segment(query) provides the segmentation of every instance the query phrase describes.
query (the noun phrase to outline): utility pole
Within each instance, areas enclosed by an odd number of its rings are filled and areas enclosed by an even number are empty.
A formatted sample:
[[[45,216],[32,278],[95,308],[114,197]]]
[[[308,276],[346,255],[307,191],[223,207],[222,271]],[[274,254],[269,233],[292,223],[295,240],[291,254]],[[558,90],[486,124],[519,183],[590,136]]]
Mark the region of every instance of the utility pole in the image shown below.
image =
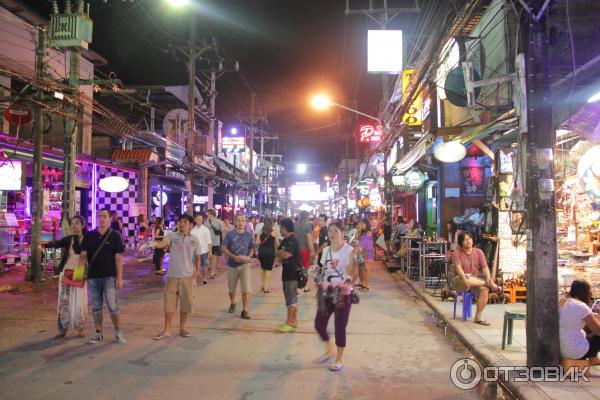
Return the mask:
[[[195,129],[195,86],[196,62],[197,53],[196,44],[196,17],[194,13],[190,13],[189,61],[188,100],[187,134],[186,143],[187,151],[192,164],[195,164],[195,150],[194,146],[196,130]],[[185,176],[185,187],[187,200],[186,205],[186,214],[193,215],[193,183],[192,181],[193,175],[192,171],[188,171]]]
[[[526,160],[525,174],[528,222],[527,289],[526,345],[527,351],[527,365],[541,367],[558,365],[560,356],[558,315],[556,218],[555,205],[553,156],[555,141],[553,126],[553,109],[550,80],[549,37],[546,21],[547,10],[545,0],[530,0],[529,5],[530,9],[523,13],[524,17],[522,24],[523,40],[526,62],[527,120],[528,131],[525,136]]]
[[[69,219],[76,214],[75,205],[75,183],[77,148],[77,140],[79,131],[78,124],[82,115],[80,97],[80,58],[82,49],[87,49],[92,39],[93,23],[85,12],[83,0],[79,0],[76,13],[72,12],[70,0],[66,4],[66,8],[64,14],[59,14],[57,1],[53,1],[53,10],[50,23],[50,46],[70,51],[70,60],[69,75],[67,83],[69,93],[76,101],[75,105],[67,107],[68,114],[65,118],[65,139],[63,173],[63,190],[61,224],[63,235],[70,233]]]
[[[345,15],[365,15],[375,22],[379,26],[381,30],[386,30],[389,23],[399,15],[404,14],[420,13],[419,0],[414,0],[414,7],[400,8],[388,8],[388,0],[382,0],[382,7],[376,8],[374,0],[369,0],[369,8],[365,9],[358,8],[353,10],[350,6],[350,0],[346,0],[346,6]],[[393,208],[391,193],[391,176],[387,170],[387,152],[385,153],[384,168],[384,199],[386,211],[391,211]],[[385,110],[385,104],[388,98],[389,92],[389,75],[384,73],[382,76],[382,95],[381,110]],[[358,151],[356,157],[358,161]],[[355,109],[357,108],[355,103]]]
[[[42,177],[42,148],[43,144],[42,121],[42,106],[38,103],[42,100],[43,92],[38,86],[35,96],[37,101],[34,106],[34,120],[35,118],[34,141],[33,170],[33,187],[31,200],[32,216],[31,243],[31,255],[30,266],[27,278],[28,281],[37,282],[41,282],[41,251],[39,247],[41,228],[41,220],[43,212]],[[44,77],[44,70],[46,43],[46,29],[40,27],[38,30],[38,43],[36,49],[36,79],[39,80]]]

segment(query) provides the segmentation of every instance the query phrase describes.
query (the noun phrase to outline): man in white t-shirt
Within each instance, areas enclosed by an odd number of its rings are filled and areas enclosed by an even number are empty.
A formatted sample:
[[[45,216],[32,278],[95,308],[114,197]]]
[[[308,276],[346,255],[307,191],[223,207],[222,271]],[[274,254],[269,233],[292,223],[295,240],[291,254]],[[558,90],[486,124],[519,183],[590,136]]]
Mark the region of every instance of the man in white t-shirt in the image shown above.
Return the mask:
[[[206,270],[209,264],[209,260],[212,254],[212,243],[211,234],[208,228],[203,225],[203,218],[201,214],[197,213],[194,217],[194,226],[192,230],[191,229],[191,234],[196,237],[200,245],[200,269],[201,267],[200,273],[204,286],[208,283],[207,281]],[[214,272],[210,279],[214,279]]]
[[[197,239],[190,233],[193,220],[189,215],[181,215],[177,220],[178,231],[169,234],[164,237],[163,241],[154,243],[156,248],[170,248],[170,257],[164,293],[165,323],[163,331],[153,339],[160,340],[171,337],[172,321],[179,301],[180,315],[180,322],[179,335],[186,338],[192,335],[185,328],[188,315],[193,312],[194,283],[200,267],[200,245]]]

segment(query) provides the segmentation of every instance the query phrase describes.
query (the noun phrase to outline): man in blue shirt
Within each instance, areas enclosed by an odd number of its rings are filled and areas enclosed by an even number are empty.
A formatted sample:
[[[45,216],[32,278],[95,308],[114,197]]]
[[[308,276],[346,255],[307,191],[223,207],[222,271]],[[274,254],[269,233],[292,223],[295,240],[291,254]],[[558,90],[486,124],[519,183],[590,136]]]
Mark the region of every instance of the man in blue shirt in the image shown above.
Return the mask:
[[[234,313],[236,308],[235,295],[238,281],[240,281],[242,292],[243,309],[241,313],[241,318],[246,319],[250,319],[248,308],[249,295],[251,290],[251,266],[250,262],[254,251],[254,239],[252,234],[246,231],[246,217],[243,215],[238,215],[236,219],[236,229],[228,232],[224,239],[221,249],[224,254],[228,256],[228,282],[230,302],[229,313]]]

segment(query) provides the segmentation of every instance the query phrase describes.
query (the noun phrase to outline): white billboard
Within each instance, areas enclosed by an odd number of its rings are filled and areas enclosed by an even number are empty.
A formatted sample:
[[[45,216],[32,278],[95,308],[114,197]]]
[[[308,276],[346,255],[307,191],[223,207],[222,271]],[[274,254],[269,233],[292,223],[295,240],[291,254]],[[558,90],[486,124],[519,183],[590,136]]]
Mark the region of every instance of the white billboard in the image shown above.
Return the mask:
[[[320,185],[314,182],[300,182],[296,184],[291,186],[291,201],[324,201],[328,200],[328,196],[327,192],[321,192]]]
[[[368,72],[379,72],[397,74],[401,72],[403,68],[402,35],[402,30],[368,30]]]

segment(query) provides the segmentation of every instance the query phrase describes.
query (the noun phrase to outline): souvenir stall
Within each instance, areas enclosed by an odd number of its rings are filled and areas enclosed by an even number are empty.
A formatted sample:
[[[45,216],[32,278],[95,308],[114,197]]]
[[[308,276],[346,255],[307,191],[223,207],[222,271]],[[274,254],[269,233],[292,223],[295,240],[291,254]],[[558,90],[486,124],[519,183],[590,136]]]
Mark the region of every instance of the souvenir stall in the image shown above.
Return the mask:
[[[578,278],[587,280],[592,284],[593,298],[600,298],[600,257],[598,253],[600,245],[600,145],[582,139],[569,149],[559,148],[555,159],[555,166],[557,186],[557,232],[559,289],[562,294],[568,291],[572,281]]]

